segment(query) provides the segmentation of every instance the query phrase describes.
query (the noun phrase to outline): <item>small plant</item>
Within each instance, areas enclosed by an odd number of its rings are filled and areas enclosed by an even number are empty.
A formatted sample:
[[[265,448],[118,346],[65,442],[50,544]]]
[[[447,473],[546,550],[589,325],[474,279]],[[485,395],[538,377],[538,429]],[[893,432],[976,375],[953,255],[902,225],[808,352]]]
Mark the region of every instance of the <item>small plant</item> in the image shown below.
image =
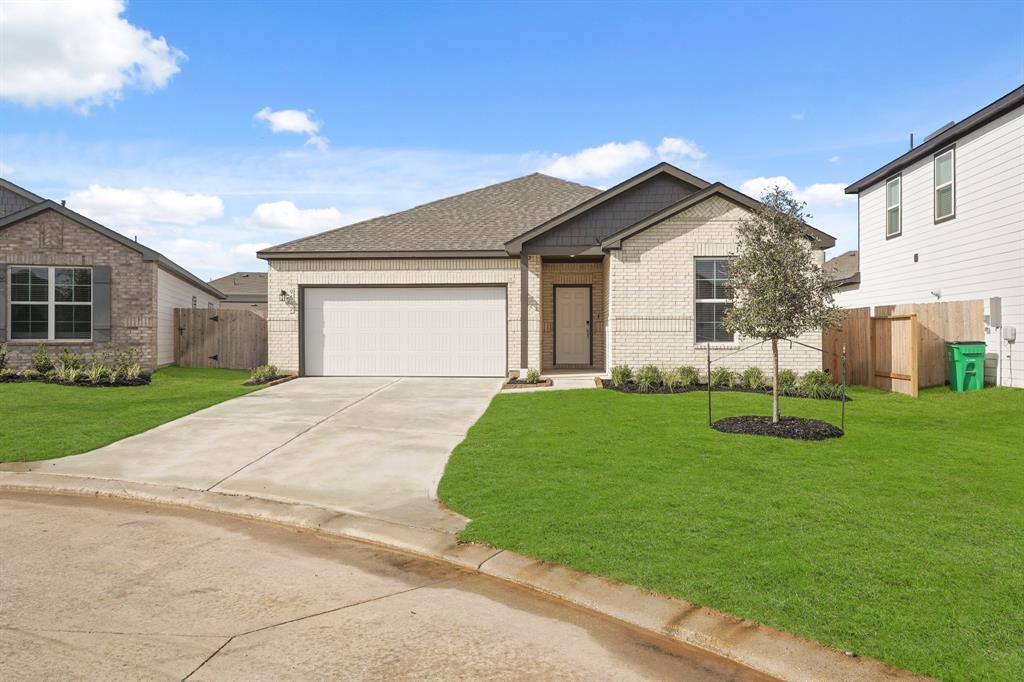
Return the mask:
[[[721,387],[732,387],[735,382],[734,373],[725,367],[717,367],[711,371],[711,374],[709,379],[712,386]]]
[[[540,382],[540,372],[535,368],[531,368],[527,371],[525,379],[525,383],[530,384],[536,384]]]
[[[792,392],[795,390],[797,383],[797,373],[790,369],[780,370],[778,377],[778,391],[782,393]]]
[[[275,365],[266,364],[251,369],[248,384],[255,385],[266,383],[278,377],[278,369]]]
[[[839,394],[838,391],[839,387],[834,385],[829,374],[821,370],[814,370],[803,375],[800,379],[797,387],[800,394],[811,398],[830,398]]]
[[[117,351],[115,348],[112,352],[111,364],[112,370],[116,370],[119,377],[123,380],[133,378],[137,378],[141,372],[141,367],[138,362],[138,349],[130,347],[122,351]]]
[[[39,380],[44,374],[33,368],[29,368],[21,371],[21,376],[27,380]]]
[[[82,356],[72,353],[65,346],[52,365],[57,369],[66,372],[72,369],[82,369],[84,362]]]
[[[674,391],[684,386],[683,379],[680,369],[676,368],[664,373],[662,379],[663,385],[671,391]]]
[[[7,364],[8,350],[6,343],[0,343],[0,370],[5,369]]]
[[[13,380],[17,377],[17,373],[13,369],[4,367],[0,369],[0,381],[9,381]]]
[[[662,384],[662,378],[660,370],[655,365],[646,365],[637,371],[635,379],[639,390],[642,392],[649,392]]]
[[[611,382],[614,387],[620,387],[630,382],[633,378],[633,372],[629,365],[618,365],[613,367],[611,373]]]
[[[767,386],[767,380],[763,371],[759,367],[753,366],[746,369],[742,374],[742,385],[748,389],[757,390],[761,390]]]
[[[76,383],[85,377],[85,373],[82,369],[75,367],[69,367],[65,372],[65,380],[70,383]]]
[[[108,369],[107,378],[107,382],[112,385],[116,385],[122,381],[124,377],[122,370],[116,366],[112,366]]]
[[[30,361],[32,369],[41,374],[46,374],[53,369],[53,363],[48,353],[44,344],[40,343],[32,354]]]
[[[680,376],[683,386],[691,386],[697,384],[699,380],[699,372],[694,366],[684,366],[677,369]]]

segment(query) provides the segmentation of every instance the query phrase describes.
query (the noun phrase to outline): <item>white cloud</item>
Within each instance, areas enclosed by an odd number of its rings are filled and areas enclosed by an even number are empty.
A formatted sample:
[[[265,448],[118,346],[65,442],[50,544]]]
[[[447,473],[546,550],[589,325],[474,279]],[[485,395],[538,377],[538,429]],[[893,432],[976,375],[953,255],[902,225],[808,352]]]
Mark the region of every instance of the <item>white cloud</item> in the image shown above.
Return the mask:
[[[253,116],[257,119],[266,122],[273,133],[286,132],[304,134],[308,136],[305,144],[316,148],[321,151],[325,151],[329,145],[329,139],[319,134],[321,122],[314,119],[312,110],[305,110],[287,109],[274,111],[269,107],[264,107]]]
[[[810,223],[816,227],[837,238],[836,254],[850,248],[856,248],[857,240],[856,197],[844,194],[844,185],[840,183],[816,183],[800,188],[786,176],[753,178],[741,184],[740,191],[754,198],[760,198],[765,191],[775,186],[791,191],[796,199],[807,203],[807,210],[811,217]]]
[[[342,212],[335,208],[322,208],[300,209],[292,201],[276,201],[278,202],[262,203],[256,206],[247,222],[254,227],[271,231],[282,231],[303,234],[311,233],[341,226],[345,224]]]
[[[836,155],[833,156],[828,158],[828,162],[831,164],[837,164],[841,161],[840,156]]]
[[[222,215],[225,205],[220,197],[208,194],[188,194],[175,190],[149,187],[136,189],[122,189],[94,184],[83,190],[71,193],[67,200],[68,207],[114,229],[125,227],[141,227],[153,224],[191,226]]]
[[[598,147],[588,148],[570,156],[559,156],[543,168],[541,172],[551,175],[572,180],[578,180],[590,178],[604,178],[616,172],[650,158],[652,153],[647,145],[639,141],[626,143],[610,142]]]
[[[676,137],[664,137],[656,150],[659,156],[663,160],[668,161],[689,159],[695,161],[699,161],[707,157],[706,153],[702,151],[695,141]]]
[[[797,121],[801,121],[805,119],[805,112],[801,111],[802,112],[796,112],[791,114],[792,119]]]
[[[83,113],[92,107],[120,99],[126,86],[149,90],[163,88],[172,76],[180,71],[179,63],[186,58],[184,53],[168,44],[164,37],[155,38],[147,31],[131,24],[120,16],[126,9],[122,0],[92,0],[88,2],[65,2],[57,4],[37,1],[4,0],[0,20],[0,98],[26,106],[70,106]]]

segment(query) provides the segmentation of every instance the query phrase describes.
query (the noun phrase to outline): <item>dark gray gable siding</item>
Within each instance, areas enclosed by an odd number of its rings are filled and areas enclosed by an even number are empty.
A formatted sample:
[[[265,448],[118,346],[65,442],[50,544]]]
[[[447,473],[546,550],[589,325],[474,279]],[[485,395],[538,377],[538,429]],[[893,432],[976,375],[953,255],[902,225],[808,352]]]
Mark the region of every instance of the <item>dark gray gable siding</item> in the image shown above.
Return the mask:
[[[17,212],[37,203],[28,198],[22,196],[4,187],[0,187],[0,218]]]
[[[697,188],[667,174],[660,174],[606,201],[529,241],[529,246],[592,246],[600,243],[602,239],[657,212],[695,192]]]

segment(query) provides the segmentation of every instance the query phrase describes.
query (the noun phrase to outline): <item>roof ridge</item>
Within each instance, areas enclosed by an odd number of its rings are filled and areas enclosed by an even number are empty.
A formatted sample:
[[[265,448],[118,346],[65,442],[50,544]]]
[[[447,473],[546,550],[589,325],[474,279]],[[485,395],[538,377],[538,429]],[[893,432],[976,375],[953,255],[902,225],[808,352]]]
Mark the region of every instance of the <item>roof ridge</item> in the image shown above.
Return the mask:
[[[334,234],[373,221],[384,219],[474,194],[485,190],[489,190],[525,180],[532,177],[539,177],[597,192],[602,190],[545,174],[538,171],[529,174],[494,183],[412,206],[404,209],[376,216],[352,223],[301,237],[272,246],[260,251],[272,251],[314,237],[320,237]]]

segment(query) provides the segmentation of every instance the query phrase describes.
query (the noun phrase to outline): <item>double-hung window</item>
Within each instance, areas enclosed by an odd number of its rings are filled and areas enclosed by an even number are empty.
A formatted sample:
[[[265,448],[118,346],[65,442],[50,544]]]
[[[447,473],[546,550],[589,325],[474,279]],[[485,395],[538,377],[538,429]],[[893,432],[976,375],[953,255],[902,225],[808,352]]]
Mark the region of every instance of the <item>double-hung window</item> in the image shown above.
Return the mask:
[[[886,211],[886,238],[893,237],[901,235],[901,177],[897,176],[887,181],[885,187]]]
[[[934,169],[934,221],[938,222],[955,216],[955,152],[953,147],[935,155],[933,163]]]
[[[10,289],[9,294],[10,336],[12,340],[26,339],[39,340],[87,340],[91,338],[92,320],[92,270],[88,268],[58,267],[12,266],[9,273]]]
[[[696,277],[695,298],[695,342],[700,343],[730,343],[734,341],[734,334],[726,330],[723,323],[725,314],[732,306],[733,297],[729,273],[730,260],[726,258],[697,258],[695,264]]]

